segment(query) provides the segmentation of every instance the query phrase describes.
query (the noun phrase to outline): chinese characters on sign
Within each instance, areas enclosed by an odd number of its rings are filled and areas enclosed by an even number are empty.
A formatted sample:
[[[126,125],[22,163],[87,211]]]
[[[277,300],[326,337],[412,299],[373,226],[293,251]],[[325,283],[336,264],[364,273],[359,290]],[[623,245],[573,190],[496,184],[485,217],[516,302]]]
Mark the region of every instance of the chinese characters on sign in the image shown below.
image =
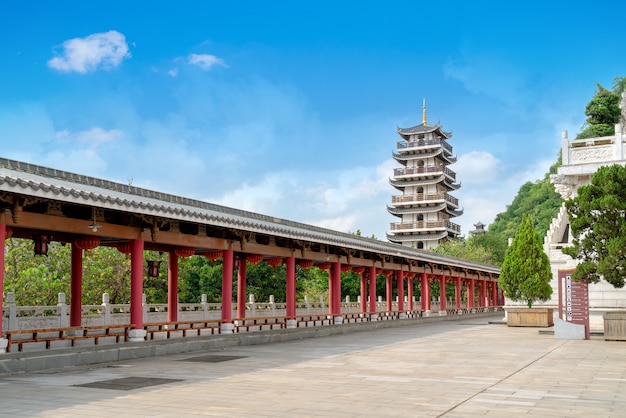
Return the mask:
[[[563,312],[562,305],[563,296],[561,291],[563,281],[565,284],[565,321],[585,326],[585,338],[589,340],[589,312],[588,289],[588,284],[585,282],[576,281],[571,278],[571,274],[575,270],[559,270],[559,318]]]

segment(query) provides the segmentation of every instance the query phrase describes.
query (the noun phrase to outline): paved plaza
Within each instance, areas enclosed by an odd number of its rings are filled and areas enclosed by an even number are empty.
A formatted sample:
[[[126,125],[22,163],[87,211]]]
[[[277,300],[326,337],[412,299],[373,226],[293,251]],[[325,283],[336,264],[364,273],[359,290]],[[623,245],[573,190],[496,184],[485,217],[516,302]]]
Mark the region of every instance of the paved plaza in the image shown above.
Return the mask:
[[[598,336],[589,341],[555,340],[553,335],[540,334],[536,328],[512,328],[488,322],[496,317],[434,322],[271,344],[233,347],[217,351],[193,352],[68,369],[0,376],[0,415],[18,417],[170,417],[188,416],[255,417],[462,417],[488,416],[507,417],[524,415],[547,417],[626,417],[626,342],[606,342]]]

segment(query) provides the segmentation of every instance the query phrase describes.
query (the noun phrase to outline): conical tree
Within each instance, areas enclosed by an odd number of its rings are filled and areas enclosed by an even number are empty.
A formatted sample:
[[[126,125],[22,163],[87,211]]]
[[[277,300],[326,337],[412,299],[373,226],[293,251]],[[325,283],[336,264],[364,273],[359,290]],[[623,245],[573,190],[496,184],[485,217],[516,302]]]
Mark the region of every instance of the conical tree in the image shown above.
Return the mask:
[[[535,301],[548,301],[553,293],[550,284],[552,276],[549,260],[543,249],[540,237],[534,228],[531,215],[527,214],[523,216],[520,226],[511,245],[506,251],[498,283],[499,287],[504,291],[505,296],[514,301],[526,302],[530,309]]]

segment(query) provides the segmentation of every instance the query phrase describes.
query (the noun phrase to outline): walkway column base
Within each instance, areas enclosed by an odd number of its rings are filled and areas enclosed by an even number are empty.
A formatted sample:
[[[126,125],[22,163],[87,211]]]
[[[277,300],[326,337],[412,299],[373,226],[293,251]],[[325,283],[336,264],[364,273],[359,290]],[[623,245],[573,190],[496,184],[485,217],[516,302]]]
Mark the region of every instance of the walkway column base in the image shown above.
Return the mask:
[[[132,329],[134,330],[129,330],[129,341],[132,342],[142,342],[144,341],[147,334],[146,330],[142,329]]]
[[[432,312],[431,310],[426,310],[423,312],[423,316],[426,317],[427,317],[431,316]]]
[[[447,315],[447,311],[443,310],[445,311],[439,311],[438,314],[440,316],[445,316]]]
[[[399,312],[399,319],[406,319],[407,317],[406,313],[405,312],[401,312],[400,314]]]
[[[297,328],[297,320],[293,319],[288,319],[286,322],[286,328]]]
[[[341,325],[343,322],[343,317],[341,316],[335,316],[334,319],[334,324],[337,325]]]
[[[6,353],[6,349],[8,345],[8,339],[2,338],[0,338],[0,354],[5,353]]]
[[[78,336],[82,336],[83,334],[83,330],[79,329],[75,330],[69,330],[65,333],[67,333],[67,336],[73,337]]]
[[[371,314],[370,317],[370,322],[374,322],[378,321],[378,314]]]
[[[234,324],[232,323],[222,323],[221,326],[221,333],[233,333],[234,331]]]

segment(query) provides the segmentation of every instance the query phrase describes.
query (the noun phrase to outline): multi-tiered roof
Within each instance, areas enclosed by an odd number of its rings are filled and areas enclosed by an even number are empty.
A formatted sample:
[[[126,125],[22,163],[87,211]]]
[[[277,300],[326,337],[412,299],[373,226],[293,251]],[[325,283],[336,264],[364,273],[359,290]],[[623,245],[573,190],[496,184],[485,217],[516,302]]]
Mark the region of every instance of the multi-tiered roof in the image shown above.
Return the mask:
[[[433,125],[427,124],[424,103],[423,123],[413,127],[396,129],[402,140],[397,143],[397,148],[392,157],[403,166],[395,169],[389,183],[403,194],[392,196],[392,203],[387,207],[390,213],[402,219],[399,223],[392,223],[387,237],[390,241],[417,248],[431,248],[437,245],[440,241],[460,234],[460,227],[449,219],[461,215],[463,211],[459,209],[458,200],[448,192],[458,189],[461,185],[457,181],[455,172],[447,167],[457,160],[448,141],[453,135],[443,130],[439,124]]]

